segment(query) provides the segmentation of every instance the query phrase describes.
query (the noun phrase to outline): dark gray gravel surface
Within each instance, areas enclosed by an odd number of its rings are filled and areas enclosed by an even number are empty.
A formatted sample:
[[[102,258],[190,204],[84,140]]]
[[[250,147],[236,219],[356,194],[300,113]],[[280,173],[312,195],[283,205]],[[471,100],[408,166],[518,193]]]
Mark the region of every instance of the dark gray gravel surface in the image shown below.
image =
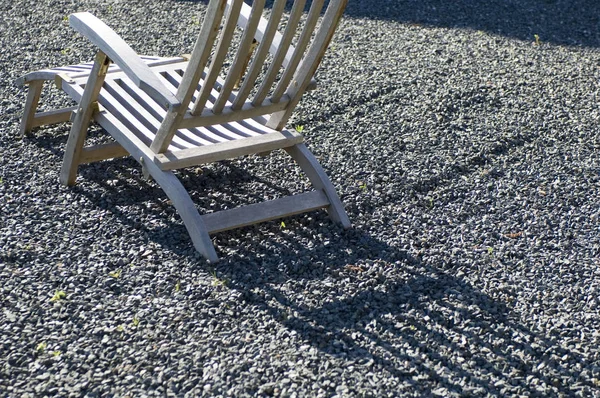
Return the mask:
[[[27,71],[92,59],[94,49],[67,26],[64,18],[73,11],[90,10],[113,26],[138,52],[165,56],[189,52],[205,3],[192,1],[16,1],[0,3],[0,306],[0,396],[319,396],[600,396],[600,4],[594,0],[352,1],[318,76],[321,89],[306,96],[290,125],[303,125],[309,146],[321,160],[346,204],[355,229],[343,231],[321,211],[214,236],[222,262],[212,267],[195,253],[181,220],[156,184],[144,180],[136,163],[126,158],[82,167],[76,188],[60,186],[58,174],[69,125],[41,129],[28,139],[17,140],[18,123],[26,93],[12,81]],[[305,190],[307,183],[286,156],[278,153],[266,158],[244,158],[179,173],[202,212]],[[60,92],[52,88],[43,95],[46,108],[70,104]],[[100,130],[91,139],[103,140]]]

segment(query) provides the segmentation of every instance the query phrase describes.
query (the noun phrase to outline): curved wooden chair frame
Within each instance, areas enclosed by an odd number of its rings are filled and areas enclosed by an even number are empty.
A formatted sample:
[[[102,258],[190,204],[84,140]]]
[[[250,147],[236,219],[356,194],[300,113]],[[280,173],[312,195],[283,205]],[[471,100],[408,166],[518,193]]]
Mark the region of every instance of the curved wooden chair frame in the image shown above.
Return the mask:
[[[254,0],[251,6],[240,0],[210,0],[194,50],[190,56],[173,58],[141,57],[109,27],[88,12],[70,15],[70,25],[99,48],[93,63],[44,70],[27,74],[16,82],[30,86],[21,124],[21,134],[27,134],[35,127],[69,120],[73,122],[65,151],[60,177],[62,184],[74,185],[79,164],[122,156],[133,156],[166,193],[182,218],[196,249],[210,261],[217,261],[217,254],[208,234],[325,207],[332,219],[347,228],[351,225],[343,206],[330,180],[316,159],[304,144],[302,134],[283,128],[304,92],[317,86],[313,77],[332,37],[347,0],[331,0],[322,16],[325,0],[313,0],[307,15],[301,22],[306,0],[295,0],[282,33],[278,30],[285,7],[286,0],[276,0],[267,19],[263,17],[264,0]],[[172,170],[282,148],[297,162],[314,187],[313,191],[232,209],[200,215],[187,192]],[[51,79],[78,103],[76,107],[36,113],[43,82]],[[114,138],[114,143],[84,147],[88,126],[93,119]],[[233,61],[224,62],[233,51]]]

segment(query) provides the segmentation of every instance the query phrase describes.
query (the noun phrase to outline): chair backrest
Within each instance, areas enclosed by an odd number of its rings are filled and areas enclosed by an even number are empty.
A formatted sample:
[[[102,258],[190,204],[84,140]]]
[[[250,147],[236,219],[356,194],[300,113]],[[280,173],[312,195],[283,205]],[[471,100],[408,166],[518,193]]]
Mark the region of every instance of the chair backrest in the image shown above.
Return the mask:
[[[181,77],[176,95],[183,105],[180,109],[168,112],[152,144],[152,149],[158,152],[166,151],[176,128],[188,128],[239,120],[262,115],[270,115],[267,125],[278,130],[282,129],[310,82],[333,35],[348,0],[330,0],[322,17],[325,0],[312,0],[308,13],[303,19],[307,0],[294,0],[289,16],[282,21],[286,0],[275,0],[268,17],[263,16],[265,0],[254,0],[251,6],[240,0],[211,0],[187,68]],[[200,82],[201,90],[194,96]]]

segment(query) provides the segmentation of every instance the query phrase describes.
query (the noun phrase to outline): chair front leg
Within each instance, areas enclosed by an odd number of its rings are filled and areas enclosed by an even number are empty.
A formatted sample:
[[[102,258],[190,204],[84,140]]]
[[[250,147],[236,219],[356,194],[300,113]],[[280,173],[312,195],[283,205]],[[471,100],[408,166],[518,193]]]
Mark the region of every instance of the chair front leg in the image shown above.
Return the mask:
[[[90,121],[98,108],[97,98],[103,84],[110,62],[109,57],[100,50],[96,56],[94,65],[87,82],[79,105],[75,115],[65,151],[60,174],[60,182],[65,185],[74,185],[81,156]]]
[[[326,208],[331,219],[339,223],[345,228],[349,228],[352,226],[344,207],[337,194],[334,187],[329,178],[315,157],[303,143],[283,149],[293,158],[308,177],[314,188],[322,190],[329,199],[330,205]]]
[[[41,94],[43,84],[43,80],[35,80],[28,84],[28,93],[21,122],[20,129],[20,138],[22,138],[26,135],[31,132],[38,104]]]

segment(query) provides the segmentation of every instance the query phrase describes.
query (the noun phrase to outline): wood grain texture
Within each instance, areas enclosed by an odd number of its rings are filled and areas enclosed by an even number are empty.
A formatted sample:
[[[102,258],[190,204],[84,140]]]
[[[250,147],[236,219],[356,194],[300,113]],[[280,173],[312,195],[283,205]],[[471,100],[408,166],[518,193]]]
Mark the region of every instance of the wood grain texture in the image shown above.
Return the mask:
[[[207,214],[202,217],[209,233],[214,233],[267,221],[314,210],[329,206],[328,198],[323,191],[312,191],[306,193],[284,197],[282,198],[232,209]]]
[[[211,109],[214,114],[218,114],[223,110],[235,84],[238,80],[246,63],[247,57],[253,42],[258,24],[261,18],[265,0],[255,0],[252,5],[250,14],[247,25],[244,27],[244,31],[231,67],[230,67],[218,98]]]
[[[211,62],[202,86],[192,108],[191,114],[197,115],[205,109],[206,102],[221,71],[222,66],[230,46],[232,37],[235,29],[238,17],[243,0],[230,0],[227,4],[228,7],[226,19],[223,27]]]
[[[117,34],[103,22],[88,12],[83,12],[70,15],[69,20],[71,27],[86,37],[120,67],[135,84],[169,109],[176,109],[182,104],[160,81],[148,66],[140,58],[134,50]]]
[[[183,117],[183,113],[188,109],[192,97],[195,92],[209,58],[214,41],[217,35],[221,20],[223,16],[226,4],[226,0],[211,0],[199,35],[177,91],[176,96],[182,103],[181,109],[176,110],[172,110],[162,123],[151,145],[152,150],[158,153],[165,152],[169,146],[177,128],[179,128],[179,123]]]
[[[296,0],[294,3],[283,34],[277,46],[276,52],[261,83],[258,87],[257,92],[252,101],[253,106],[258,106],[266,99],[268,94],[280,71],[280,69],[290,49],[292,40],[296,32],[306,1],[304,0]]]
[[[268,126],[277,130],[283,128],[306,90],[319,65],[332,38],[347,3],[347,0],[331,0],[324,15],[319,28],[312,43],[294,76],[292,84],[290,84],[286,92],[290,99],[290,103],[286,109],[272,115],[268,123]]]
[[[65,150],[63,161],[60,173],[60,182],[65,185],[74,185],[76,180],[77,170],[85,139],[87,135],[88,126],[94,112],[98,94],[100,92],[110,61],[106,54],[99,50],[87,84],[85,88],[74,119]]]
[[[34,122],[35,114],[38,104],[43,84],[44,81],[38,80],[32,82],[29,84],[28,93],[26,101],[24,108],[20,126],[20,136],[21,138],[30,132],[34,126]]]
[[[275,132],[268,134],[228,141],[217,144],[210,145],[159,154],[155,156],[155,163],[163,170],[171,170],[223,160],[246,155],[269,151],[292,146],[303,141],[303,137],[299,134],[285,130],[281,132]]]

